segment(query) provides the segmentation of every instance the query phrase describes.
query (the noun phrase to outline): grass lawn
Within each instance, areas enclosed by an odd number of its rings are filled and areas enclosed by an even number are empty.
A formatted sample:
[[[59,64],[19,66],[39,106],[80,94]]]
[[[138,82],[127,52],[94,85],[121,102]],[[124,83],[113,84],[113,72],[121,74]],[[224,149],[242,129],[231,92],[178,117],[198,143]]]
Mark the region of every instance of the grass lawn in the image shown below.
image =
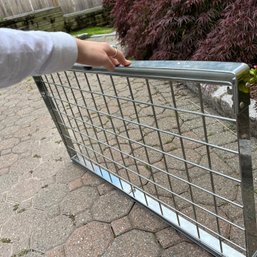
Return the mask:
[[[105,34],[110,33],[114,31],[114,29],[110,27],[88,27],[90,28],[81,29],[83,30],[75,31],[70,33],[71,35],[76,36],[87,33],[90,36],[100,34]]]

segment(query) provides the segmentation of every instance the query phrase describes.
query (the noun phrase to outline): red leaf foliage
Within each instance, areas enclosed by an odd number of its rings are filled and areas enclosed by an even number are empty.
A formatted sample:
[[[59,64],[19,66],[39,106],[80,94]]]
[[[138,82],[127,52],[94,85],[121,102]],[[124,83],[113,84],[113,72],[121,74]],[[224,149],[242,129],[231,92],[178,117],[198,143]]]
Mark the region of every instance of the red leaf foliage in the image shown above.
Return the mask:
[[[104,0],[104,5],[111,9],[111,13],[114,21],[114,25],[122,43],[128,47],[129,55],[139,59],[171,59],[184,60],[188,59],[203,60],[236,61],[242,61],[251,64],[257,61],[257,0],[146,0]]]

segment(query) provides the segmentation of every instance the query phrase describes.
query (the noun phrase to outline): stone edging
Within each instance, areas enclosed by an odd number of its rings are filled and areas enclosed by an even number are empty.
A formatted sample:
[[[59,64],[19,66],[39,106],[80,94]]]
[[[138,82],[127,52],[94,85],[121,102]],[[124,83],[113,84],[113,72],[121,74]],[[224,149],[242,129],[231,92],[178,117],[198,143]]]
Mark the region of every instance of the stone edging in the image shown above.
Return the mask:
[[[234,111],[233,112],[233,107],[232,94],[229,94],[228,91],[227,86],[220,86],[205,84],[200,84],[203,97],[203,100],[208,103],[219,113],[226,116],[233,117]],[[255,137],[257,137],[257,111],[255,108],[256,101],[252,99],[251,98],[251,103],[249,107],[250,124],[251,128],[251,135]],[[186,83],[187,87],[192,91],[196,94],[198,90],[196,86],[196,83]]]

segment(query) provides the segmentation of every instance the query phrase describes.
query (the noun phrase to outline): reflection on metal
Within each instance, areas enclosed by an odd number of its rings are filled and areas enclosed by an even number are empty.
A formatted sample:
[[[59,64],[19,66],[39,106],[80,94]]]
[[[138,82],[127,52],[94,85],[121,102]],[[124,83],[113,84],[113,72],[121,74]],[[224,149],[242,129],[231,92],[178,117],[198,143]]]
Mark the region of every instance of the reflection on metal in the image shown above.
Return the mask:
[[[246,64],[234,63],[177,61],[144,62],[134,62],[130,68],[117,68],[113,73],[102,69],[76,65],[70,71],[34,78],[60,133],[72,160],[99,176],[154,212],[190,238],[216,256],[241,257],[252,257],[257,250],[256,221],[254,198],[248,113],[249,97],[248,89],[243,85],[249,70]],[[209,83],[207,95],[212,94],[214,89],[231,88],[234,111],[233,117],[225,117],[204,102],[203,93],[199,83]],[[189,82],[195,82],[195,94],[188,90],[185,84]]]

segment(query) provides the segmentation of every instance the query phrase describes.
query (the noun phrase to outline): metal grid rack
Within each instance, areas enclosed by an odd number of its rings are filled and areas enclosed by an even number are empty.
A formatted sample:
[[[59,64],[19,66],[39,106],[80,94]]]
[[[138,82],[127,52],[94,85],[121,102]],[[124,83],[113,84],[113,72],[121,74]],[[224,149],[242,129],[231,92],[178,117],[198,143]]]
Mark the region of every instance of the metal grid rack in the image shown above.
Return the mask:
[[[253,256],[257,248],[255,209],[253,194],[253,184],[249,138],[249,117],[248,113],[249,97],[248,91],[240,79],[249,69],[247,65],[235,63],[193,62],[169,62],[134,62],[130,68],[117,68],[115,72],[88,67],[76,66],[70,71],[35,78],[36,83],[55,122],[72,160],[101,177],[153,211],[216,256]],[[220,115],[203,101],[203,90],[199,83],[207,83],[206,89],[212,91],[213,89],[226,90],[227,86],[231,87],[234,111],[229,118]],[[184,85],[191,83],[194,94]]]

